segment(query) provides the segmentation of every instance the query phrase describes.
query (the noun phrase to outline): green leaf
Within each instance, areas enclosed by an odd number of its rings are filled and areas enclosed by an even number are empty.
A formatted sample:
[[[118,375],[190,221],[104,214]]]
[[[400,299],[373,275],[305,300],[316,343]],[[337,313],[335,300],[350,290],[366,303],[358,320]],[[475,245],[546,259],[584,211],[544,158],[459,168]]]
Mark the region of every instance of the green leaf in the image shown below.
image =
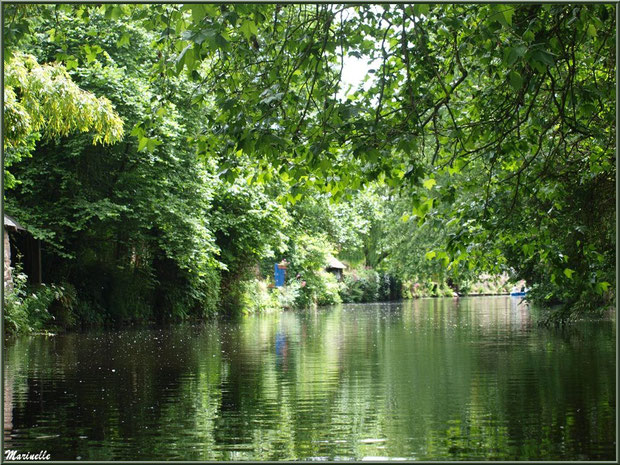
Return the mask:
[[[142,137],[139,139],[138,152],[139,152],[143,150],[146,147],[149,140],[147,137]]]
[[[572,275],[574,274],[574,270],[573,270],[569,268],[565,268],[563,272],[568,279],[572,279]]]
[[[533,41],[535,37],[534,33],[529,29],[527,30],[526,30],[522,37],[524,41],[529,43]]]
[[[147,149],[149,152],[153,152],[156,147],[160,145],[162,145],[162,143],[160,140],[153,138],[149,138],[147,142]]]
[[[437,183],[435,179],[433,178],[429,178],[423,182],[423,186],[427,189],[432,189],[433,186]]]
[[[215,37],[215,44],[220,48],[224,50],[228,50],[230,47],[230,45],[228,41],[224,36],[220,34],[216,34]]]
[[[133,128],[130,134],[130,135],[134,136],[138,138],[142,138],[145,132],[143,128],[139,125],[141,124],[136,124]]]
[[[542,50],[537,50],[532,53],[530,63],[543,73],[547,66],[552,66],[555,62],[554,56],[550,53],[546,51]],[[541,69],[540,64],[542,64],[542,72]]]
[[[207,9],[206,11],[205,5],[199,4],[191,4],[190,9],[191,7],[192,15],[192,20],[196,23],[200,22],[207,14]]]
[[[210,4],[204,4],[203,6],[206,12],[206,16],[207,15],[212,18],[218,15],[218,11],[216,7],[216,5]]]
[[[527,48],[522,45],[514,47],[507,47],[504,51],[504,58],[503,60],[506,65],[511,66],[515,64],[519,58],[521,58],[527,52]]]
[[[494,13],[490,18],[494,21],[498,22],[502,25],[508,27],[512,27],[512,18],[514,14],[514,7],[507,5],[492,5],[491,9]]]
[[[459,174],[464,166],[465,166],[466,161],[461,158],[457,158],[452,164],[452,165],[448,167],[448,171],[450,175]]]
[[[436,252],[434,251],[430,251],[425,254],[425,259],[427,260],[431,260],[436,256]]]
[[[183,67],[186,63],[186,55],[191,53],[192,57],[191,61],[193,64],[193,43],[191,43],[186,46],[185,47],[177,57],[175,61],[177,73],[179,73],[183,68]]]
[[[523,79],[520,74],[513,70],[514,71],[510,71],[509,76],[510,83],[514,90],[516,91],[520,90],[523,84]]]
[[[596,284],[596,289],[598,293],[602,295],[603,294],[609,289],[610,285],[610,283],[608,282],[600,282]]]
[[[77,69],[78,65],[78,63],[77,59],[73,58],[68,58],[66,61],[66,69],[69,70],[73,69]]]
[[[118,46],[121,47],[125,45],[129,45],[130,43],[130,36],[128,33],[124,33],[121,37],[117,43]]]
[[[421,4],[415,4],[413,7],[414,14],[417,16],[423,15],[427,15],[429,13],[430,9],[429,5],[424,3],[419,3]]]
[[[258,29],[256,25],[253,21],[249,20],[244,20],[239,29],[246,39],[250,39],[250,38],[258,33]]]
[[[372,163],[376,163],[379,159],[381,155],[381,153],[376,148],[372,148],[368,150],[367,150],[365,154],[368,161]]]
[[[422,219],[431,209],[433,205],[434,199],[430,198],[431,199],[427,198],[420,205],[414,206],[412,210],[413,214],[417,216]]]
[[[111,19],[117,19],[121,17],[122,15],[122,11],[120,7],[116,6],[112,8],[110,16]]]
[[[188,70],[188,71],[192,71],[194,69],[195,59],[195,52],[194,54],[195,47],[191,47],[185,54],[184,59],[184,63]]]
[[[508,26],[512,26],[512,19],[514,12],[514,7],[510,6],[511,7],[504,7],[503,12],[502,10],[503,17],[505,21]]]

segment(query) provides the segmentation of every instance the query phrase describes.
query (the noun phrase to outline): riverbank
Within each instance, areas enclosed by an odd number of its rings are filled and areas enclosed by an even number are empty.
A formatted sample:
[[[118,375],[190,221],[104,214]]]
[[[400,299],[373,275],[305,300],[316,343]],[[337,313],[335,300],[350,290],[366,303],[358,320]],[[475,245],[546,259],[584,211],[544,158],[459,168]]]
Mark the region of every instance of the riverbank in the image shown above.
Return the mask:
[[[81,300],[72,285],[48,285],[28,286],[24,273],[15,273],[12,290],[6,294],[5,307],[5,334],[48,334],[87,328],[111,328],[148,326],[154,324],[204,321],[219,315],[236,316],[276,312],[284,310],[323,307],[344,303],[367,303],[449,297],[507,296],[514,285],[525,286],[524,281],[513,283],[507,275],[483,275],[477,280],[463,281],[457,286],[444,281],[404,282],[389,274],[366,268],[350,268],[340,277],[321,269],[306,269],[303,275],[298,274],[283,286],[277,287],[258,273],[255,277],[238,282],[233,306],[222,307],[219,300],[208,302],[209,312],[197,311],[187,308],[176,311],[177,317],[164,320],[133,315],[126,319],[104,319],[82,320],[79,313],[95,314],[95,309],[82,310],[89,305]],[[539,316],[539,323],[545,325],[568,322],[576,319],[573,311],[557,305],[544,310]],[[609,307],[602,307],[596,311],[587,313],[600,318]],[[106,314],[101,308],[99,314]]]

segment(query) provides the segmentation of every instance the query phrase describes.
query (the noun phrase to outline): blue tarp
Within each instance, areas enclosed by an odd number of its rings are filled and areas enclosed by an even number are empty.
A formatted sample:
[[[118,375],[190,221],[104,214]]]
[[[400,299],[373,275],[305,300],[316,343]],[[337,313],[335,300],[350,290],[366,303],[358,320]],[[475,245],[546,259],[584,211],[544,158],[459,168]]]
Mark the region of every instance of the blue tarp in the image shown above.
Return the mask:
[[[283,268],[280,268],[277,263],[274,266],[274,274],[275,286],[278,287],[284,286],[285,278],[285,271],[287,271]]]

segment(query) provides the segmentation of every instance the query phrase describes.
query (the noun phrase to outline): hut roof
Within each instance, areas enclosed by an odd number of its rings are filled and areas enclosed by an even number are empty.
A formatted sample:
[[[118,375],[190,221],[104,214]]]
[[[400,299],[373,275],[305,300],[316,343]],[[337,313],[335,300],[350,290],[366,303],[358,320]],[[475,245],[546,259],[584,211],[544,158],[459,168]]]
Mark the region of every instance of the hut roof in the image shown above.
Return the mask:
[[[327,268],[340,269],[345,269],[347,265],[345,265],[334,257],[330,255],[328,258]]]
[[[25,230],[25,228],[20,225],[16,220],[8,215],[4,214],[4,226],[13,228],[17,230]]]

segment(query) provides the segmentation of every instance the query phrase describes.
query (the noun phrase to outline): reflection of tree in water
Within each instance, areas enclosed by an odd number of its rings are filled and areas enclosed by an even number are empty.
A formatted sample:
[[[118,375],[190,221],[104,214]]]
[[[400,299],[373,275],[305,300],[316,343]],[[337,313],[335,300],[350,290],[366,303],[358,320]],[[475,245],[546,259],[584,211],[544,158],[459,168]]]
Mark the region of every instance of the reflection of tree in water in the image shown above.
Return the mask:
[[[6,442],[10,437],[13,426],[12,418],[13,408],[13,386],[14,380],[6,367],[5,366],[4,373],[3,400],[4,404],[3,405],[4,441]]]
[[[247,317],[236,323],[213,322],[195,331],[187,329],[70,335],[50,339],[30,338],[9,346],[5,378],[13,390],[13,445],[47,447],[56,459],[80,457],[98,459],[125,457],[150,459],[171,458],[197,460],[282,460],[302,458],[361,458],[371,456],[402,457],[421,459],[456,458],[461,459],[570,458],[582,453],[591,458],[608,458],[615,435],[614,336],[612,324],[580,324],[566,331],[524,325],[507,298],[463,299],[456,303],[450,299],[419,300],[395,305],[353,305],[313,312],[291,312]],[[34,439],[61,432],[63,437]]]

